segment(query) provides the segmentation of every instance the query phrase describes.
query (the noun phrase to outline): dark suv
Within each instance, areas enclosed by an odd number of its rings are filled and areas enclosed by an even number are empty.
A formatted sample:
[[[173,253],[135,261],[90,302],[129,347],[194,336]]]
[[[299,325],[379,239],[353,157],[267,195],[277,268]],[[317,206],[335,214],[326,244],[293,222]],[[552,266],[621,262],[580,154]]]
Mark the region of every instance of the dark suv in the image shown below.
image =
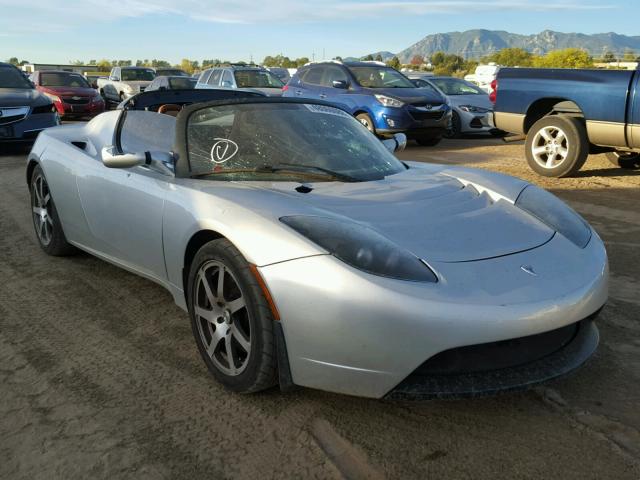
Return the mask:
[[[321,99],[338,104],[345,108],[372,132],[380,136],[385,136],[402,132],[422,145],[435,145],[440,141],[451,119],[451,110],[444,97],[437,92],[416,88],[414,84],[400,72],[379,62],[342,62],[333,61],[308,64],[298,70],[284,89],[284,97]]]

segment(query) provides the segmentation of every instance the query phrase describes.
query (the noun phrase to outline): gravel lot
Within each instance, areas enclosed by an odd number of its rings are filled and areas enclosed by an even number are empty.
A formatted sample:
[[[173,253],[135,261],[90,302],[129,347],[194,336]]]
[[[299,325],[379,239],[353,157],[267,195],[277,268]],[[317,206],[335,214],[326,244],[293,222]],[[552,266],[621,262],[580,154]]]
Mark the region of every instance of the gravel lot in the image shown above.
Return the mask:
[[[408,147],[401,158],[487,168],[526,178],[558,194],[588,219],[604,239],[610,255],[612,278],[610,302],[600,317],[601,345],[594,359],[577,374],[530,392],[477,400],[401,404],[361,399],[302,389],[289,395],[274,391],[245,397],[226,392],[211,379],[197,354],[186,315],[173,305],[170,295],[156,285],[87,255],[64,259],[47,257],[38,247],[31,224],[28,195],[24,180],[25,152],[16,150],[0,155],[0,471],[0,478],[14,479],[91,478],[421,478],[486,478],[639,479],[640,471],[640,173],[611,168],[603,156],[592,157],[577,179],[543,179],[532,174],[525,164],[521,144],[507,144],[491,139],[445,141],[437,148]]]

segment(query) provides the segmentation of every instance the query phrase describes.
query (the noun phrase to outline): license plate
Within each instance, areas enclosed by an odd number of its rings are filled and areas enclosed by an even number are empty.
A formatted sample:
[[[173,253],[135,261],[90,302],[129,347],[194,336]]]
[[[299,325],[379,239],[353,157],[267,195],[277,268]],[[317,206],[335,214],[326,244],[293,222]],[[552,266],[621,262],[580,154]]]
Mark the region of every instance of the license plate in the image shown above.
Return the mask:
[[[14,136],[13,129],[11,126],[0,126],[0,138],[9,138]]]

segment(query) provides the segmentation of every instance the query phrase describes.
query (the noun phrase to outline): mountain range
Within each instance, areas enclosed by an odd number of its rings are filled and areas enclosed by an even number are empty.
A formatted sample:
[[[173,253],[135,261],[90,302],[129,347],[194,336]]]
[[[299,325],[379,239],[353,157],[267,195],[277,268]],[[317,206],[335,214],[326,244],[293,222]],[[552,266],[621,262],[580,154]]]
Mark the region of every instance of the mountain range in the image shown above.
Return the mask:
[[[522,48],[535,54],[543,54],[552,50],[568,48],[579,48],[587,50],[592,56],[599,56],[607,52],[611,52],[621,57],[626,51],[631,50],[640,56],[640,36],[629,36],[612,33],[591,34],[571,33],[565,33],[546,30],[538,34],[526,35],[510,33],[505,31],[496,31],[479,29],[462,32],[453,32],[428,35],[421,40],[396,54],[402,63],[408,63],[416,54],[428,58],[437,51],[459,55],[465,58],[480,58],[493,53],[504,48],[515,47]],[[374,58],[378,53],[385,54],[383,58],[388,56],[391,52],[377,52],[372,54]]]

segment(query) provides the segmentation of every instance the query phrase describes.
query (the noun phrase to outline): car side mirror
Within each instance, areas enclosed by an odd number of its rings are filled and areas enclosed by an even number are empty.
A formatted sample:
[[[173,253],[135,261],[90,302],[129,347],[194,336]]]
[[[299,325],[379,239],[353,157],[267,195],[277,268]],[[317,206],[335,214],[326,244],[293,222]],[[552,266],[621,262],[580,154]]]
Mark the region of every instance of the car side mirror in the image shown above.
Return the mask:
[[[383,145],[392,153],[397,153],[401,152],[406,148],[407,142],[407,138],[405,134],[401,133],[398,133],[393,136],[394,137],[382,140]]]
[[[129,168],[137,166],[146,166],[165,175],[174,176],[174,157],[172,153],[161,151],[129,153],[123,154],[118,154],[113,146],[103,147],[101,154],[103,164],[109,168]]]
[[[332,83],[333,88],[342,89],[348,89],[348,82],[344,80],[333,80]]]

